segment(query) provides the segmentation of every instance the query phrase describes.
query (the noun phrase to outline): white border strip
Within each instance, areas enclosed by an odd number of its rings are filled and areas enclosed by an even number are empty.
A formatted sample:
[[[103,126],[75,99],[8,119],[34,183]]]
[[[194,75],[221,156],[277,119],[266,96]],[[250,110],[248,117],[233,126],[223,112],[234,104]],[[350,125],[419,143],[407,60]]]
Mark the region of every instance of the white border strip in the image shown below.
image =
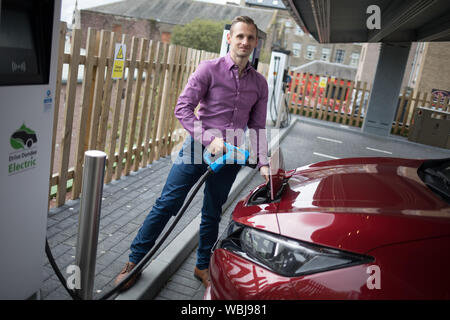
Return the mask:
[[[313,152],[313,154],[319,156],[332,159],[340,159],[337,157],[332,156],[319,153]]]
[[[388,154],[392,154],[392,152],[387,151],[373,148],[367,147],[365,148],[372,151],[374,151]]]
[[[328,138],[317,136],[317,140],[318,139],[322,140],[336,143],[341,143],[339,144],[343,143],[342,141]]]

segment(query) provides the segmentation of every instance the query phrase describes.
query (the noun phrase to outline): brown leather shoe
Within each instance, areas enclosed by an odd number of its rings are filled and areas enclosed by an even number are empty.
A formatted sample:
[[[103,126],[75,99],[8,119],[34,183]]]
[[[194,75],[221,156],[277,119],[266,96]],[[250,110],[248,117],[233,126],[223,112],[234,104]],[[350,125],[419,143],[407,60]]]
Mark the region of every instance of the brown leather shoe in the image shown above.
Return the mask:
[[[133,270],[136,265],[136,264],[131,262],[127,262],[126,264],[119,274],[116,278],[114,282],[116,286],[126,277],[127,277],[129,273]],[[136,282],[140,274],[140,273],[134,276],[122,287],[120,291],[124,291],[128,289],[133,286]]]
[[[205,287],[205,288],[208,287],[210,282],[209,277],[209,270],[208,268],[201,270],[196,267],[195,266],[194,273],[194,277],[201,281]]]

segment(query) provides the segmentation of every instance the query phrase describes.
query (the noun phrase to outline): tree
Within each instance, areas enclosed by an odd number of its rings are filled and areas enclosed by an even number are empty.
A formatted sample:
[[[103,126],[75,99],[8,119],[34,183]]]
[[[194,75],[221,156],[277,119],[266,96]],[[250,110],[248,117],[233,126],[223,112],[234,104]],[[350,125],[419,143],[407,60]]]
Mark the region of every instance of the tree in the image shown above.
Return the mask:
[[[174,28],[171,37],[171,42],[174,44],[210,52],[220,53],[221,43],[225,22],[220,22],[209,20],[196,19],[191,22],[183,26],[179,25]]]

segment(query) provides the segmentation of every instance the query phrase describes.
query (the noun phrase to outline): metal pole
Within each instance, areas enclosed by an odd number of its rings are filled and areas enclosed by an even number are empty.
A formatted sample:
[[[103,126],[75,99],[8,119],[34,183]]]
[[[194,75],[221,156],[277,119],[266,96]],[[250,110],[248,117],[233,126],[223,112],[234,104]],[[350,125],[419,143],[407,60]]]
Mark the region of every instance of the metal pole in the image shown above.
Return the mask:
[[[92,299],[94,282],[98,239],[100,219],[101,202],[102,196],[104,176],[106,160],[107,156],[105,152],[94,150],[85,151],[84,165],[80,205],[78,234],[76,252],[76,263],[80,270],[81,281],[80,282],[81,287],[78,292],[81,298],[87,300]]]

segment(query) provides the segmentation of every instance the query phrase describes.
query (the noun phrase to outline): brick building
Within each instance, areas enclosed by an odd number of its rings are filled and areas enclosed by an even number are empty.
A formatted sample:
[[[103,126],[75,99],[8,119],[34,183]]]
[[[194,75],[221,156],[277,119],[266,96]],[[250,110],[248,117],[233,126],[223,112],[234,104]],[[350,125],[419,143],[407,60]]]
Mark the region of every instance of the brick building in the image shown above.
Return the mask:
[[[83,29],[83,44],[86,37],[88,27],[115,31],[170,43],[170,36],[174,26],[188,23],[197,18],[210,19],[217,21],[229,21],[237,15],[247,15],[253,18],[261,31],[266,32],[266,38],[262,52],[261,61],[269,63],[272,46],[282,47],[291,51],[290,67],[297,67],[315,60],[319,60],[351,66],[358,66],[361,44],[320,44],[298,27],[284,6],[281,0],[241,0],[240,4],[228,3],[224,5],[190,0],[126,0],[124,1],[81,10],[76,14],[75,27]]]
[[[225,5],[187,0],[127,0],[123,1],[91,8],[79,10],[78,18],[75,19],[75,27],[83,29],[83,40],[85,40],[88,28],[91,27],[98,29],[103,29],[137,36],[169,43],[172,30],[175,26],[189,23],[195,19],[206,19],[218,21],[231,21],[235,16],[242,15],[247,15],[253,18],[261,31],[266,33],[273,19],[274,11],[255,8],[242,7],[235,4],[227,4]]]
[[[424,43],[422,51],[419,60],[420,65],[416,66],[417,70],[417,76],[413,77],[415,87],[420,91],[429,92],[433,89],[436,89],[450,91],[450,77],[447,76],[450,74],[450,42],[431,42],[429,43]]]
[[[401,87],[405,87],[412,88],[421,92],[426,92],[431,93],[432,89],[436,89],[450,91],[450,78],[447,76],[450,72],[450,43],[446,42],[428,42],[426,43],[421,42],[417,43],[412,43]],[[374,79],[380,48],[380,43],[365,43],[361,53],[361,59],[356,77],[357,80],[367,81],[370,85]]]
[[[258,8],[269,8],[277,11],[276,20],[275,25],[272,26],[273,30],[272,35],[272,43],[288,50],[291,51],[290,64],[292,68],[304,65],[316,60],[333,63],[341,64],[352,67],[358,67],[362,45],[358,43],[348,44],[320,44],[310,35],[305,33],[295,22],[288,12],[281,0],[241,0],[241,5],[245,5],[249,7]]]

